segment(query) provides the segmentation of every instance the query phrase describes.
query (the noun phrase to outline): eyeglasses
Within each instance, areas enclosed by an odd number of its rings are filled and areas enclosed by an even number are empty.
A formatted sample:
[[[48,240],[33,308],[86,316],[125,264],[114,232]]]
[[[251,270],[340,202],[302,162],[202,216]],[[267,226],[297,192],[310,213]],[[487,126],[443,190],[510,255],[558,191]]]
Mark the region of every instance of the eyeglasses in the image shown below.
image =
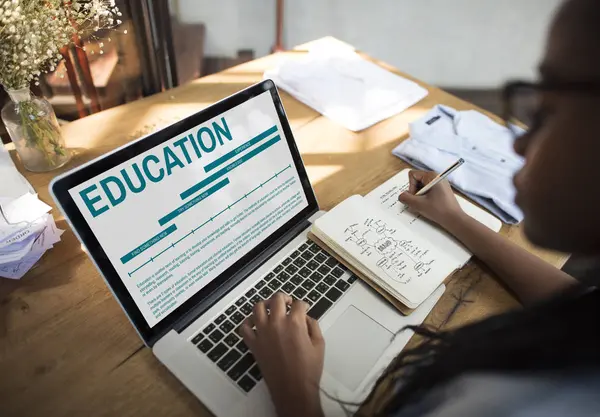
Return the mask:
[[[600,95],[600,83],[592,82],[535,83],[520,81],[513,81],[504,86],[502,96],[503,104],[504,108],[503,115],[506,125],[511,131],[516,138],[524,134],[520,127],[527,127],[527,134],[531,135],[541,127],[546,114],[542,104],[542,93],[546,92],[557,92],[575,94]]]

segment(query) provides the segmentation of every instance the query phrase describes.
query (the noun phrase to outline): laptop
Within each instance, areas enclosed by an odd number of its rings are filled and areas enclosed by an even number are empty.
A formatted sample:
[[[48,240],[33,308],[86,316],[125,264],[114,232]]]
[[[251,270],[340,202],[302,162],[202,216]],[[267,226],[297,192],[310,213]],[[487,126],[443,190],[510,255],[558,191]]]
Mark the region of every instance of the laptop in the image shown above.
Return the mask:
[[[365,397],[382,371],[406,344],[412,333],[399,331],[406,325],[421,323],[444,291],[442,287],[409,317],[404,317],[327,253],[306,239],[311,223],[322,215],[274,82],[265,80],[163,129],[124,146],[52,180],[50,192],[144,343],[151,348],[155,356],[217,416],[264,416],[275,415],[260,369],[236,330],[251,313],[254,304],[280,291],[310,304],[308,315],[320,321],[326,342],[325,372],[322,379],[323,403],[328,415],[346,415],[339,401],[360,401]]]

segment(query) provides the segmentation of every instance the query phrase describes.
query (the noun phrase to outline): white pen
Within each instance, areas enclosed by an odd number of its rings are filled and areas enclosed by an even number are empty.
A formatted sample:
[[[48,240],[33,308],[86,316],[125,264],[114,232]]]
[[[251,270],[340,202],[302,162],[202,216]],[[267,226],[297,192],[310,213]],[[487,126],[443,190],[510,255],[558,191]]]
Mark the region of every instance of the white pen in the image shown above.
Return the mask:
[[[466,161],[461,158],[444,171],[438,175],[430,182],[418,191],[415,195],[417,196],[421,196],[425,194],[433,187],[441,181],[446,178]]]

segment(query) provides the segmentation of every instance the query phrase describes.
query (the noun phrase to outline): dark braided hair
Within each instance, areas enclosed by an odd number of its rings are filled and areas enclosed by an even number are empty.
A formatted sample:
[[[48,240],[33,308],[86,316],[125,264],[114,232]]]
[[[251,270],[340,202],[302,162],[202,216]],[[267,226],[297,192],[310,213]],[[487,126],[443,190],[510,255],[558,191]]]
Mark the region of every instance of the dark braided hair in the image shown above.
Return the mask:
[[[435,332],[421,326],[409,328],[425,340],[415,348],[402,352],[379,379],[377,385],[391,382],[396,393],[378,410],[377,415],[388,416],[408,405],[420,400],[429,391],[464,373],[481,372],[496,372],[589,369],[600,368],[600,291],[581,286],[573,289],[552,300],[521,310],[506,313],[454,330]],[[364,403],[369,403],[375,396],[376,388]]]

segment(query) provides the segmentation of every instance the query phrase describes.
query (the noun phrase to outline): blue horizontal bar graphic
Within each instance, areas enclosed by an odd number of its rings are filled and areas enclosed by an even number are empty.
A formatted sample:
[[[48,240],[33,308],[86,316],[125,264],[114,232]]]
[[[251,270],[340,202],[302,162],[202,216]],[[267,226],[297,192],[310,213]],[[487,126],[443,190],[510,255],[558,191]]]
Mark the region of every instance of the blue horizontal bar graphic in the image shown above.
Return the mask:
[[[212,162],[208,164],[203,170],[207,173],[216,168],[220,165],[236,156],[240,153],[264,139],[277,131],[277,126],[274,126],[263,132],[231,151]]]
[[[230,183],[229,179],[226,178],[192,199],[186,203],[159,219],[158,224],[162,226],[175,218],[210,196],[224,187]]]
[[[225,175],[235,168],[259,154],[281,140],[280,136],[278,135],[273,138],[240,157],[240,158],[236,160],[200,182],[181,193],[179,197],[183,200],[189,197],[217,179]]]
[[[124,265],[143,252],[159,242],[177,230],[177,226],[173,224],[137,247],[119,259]]]

